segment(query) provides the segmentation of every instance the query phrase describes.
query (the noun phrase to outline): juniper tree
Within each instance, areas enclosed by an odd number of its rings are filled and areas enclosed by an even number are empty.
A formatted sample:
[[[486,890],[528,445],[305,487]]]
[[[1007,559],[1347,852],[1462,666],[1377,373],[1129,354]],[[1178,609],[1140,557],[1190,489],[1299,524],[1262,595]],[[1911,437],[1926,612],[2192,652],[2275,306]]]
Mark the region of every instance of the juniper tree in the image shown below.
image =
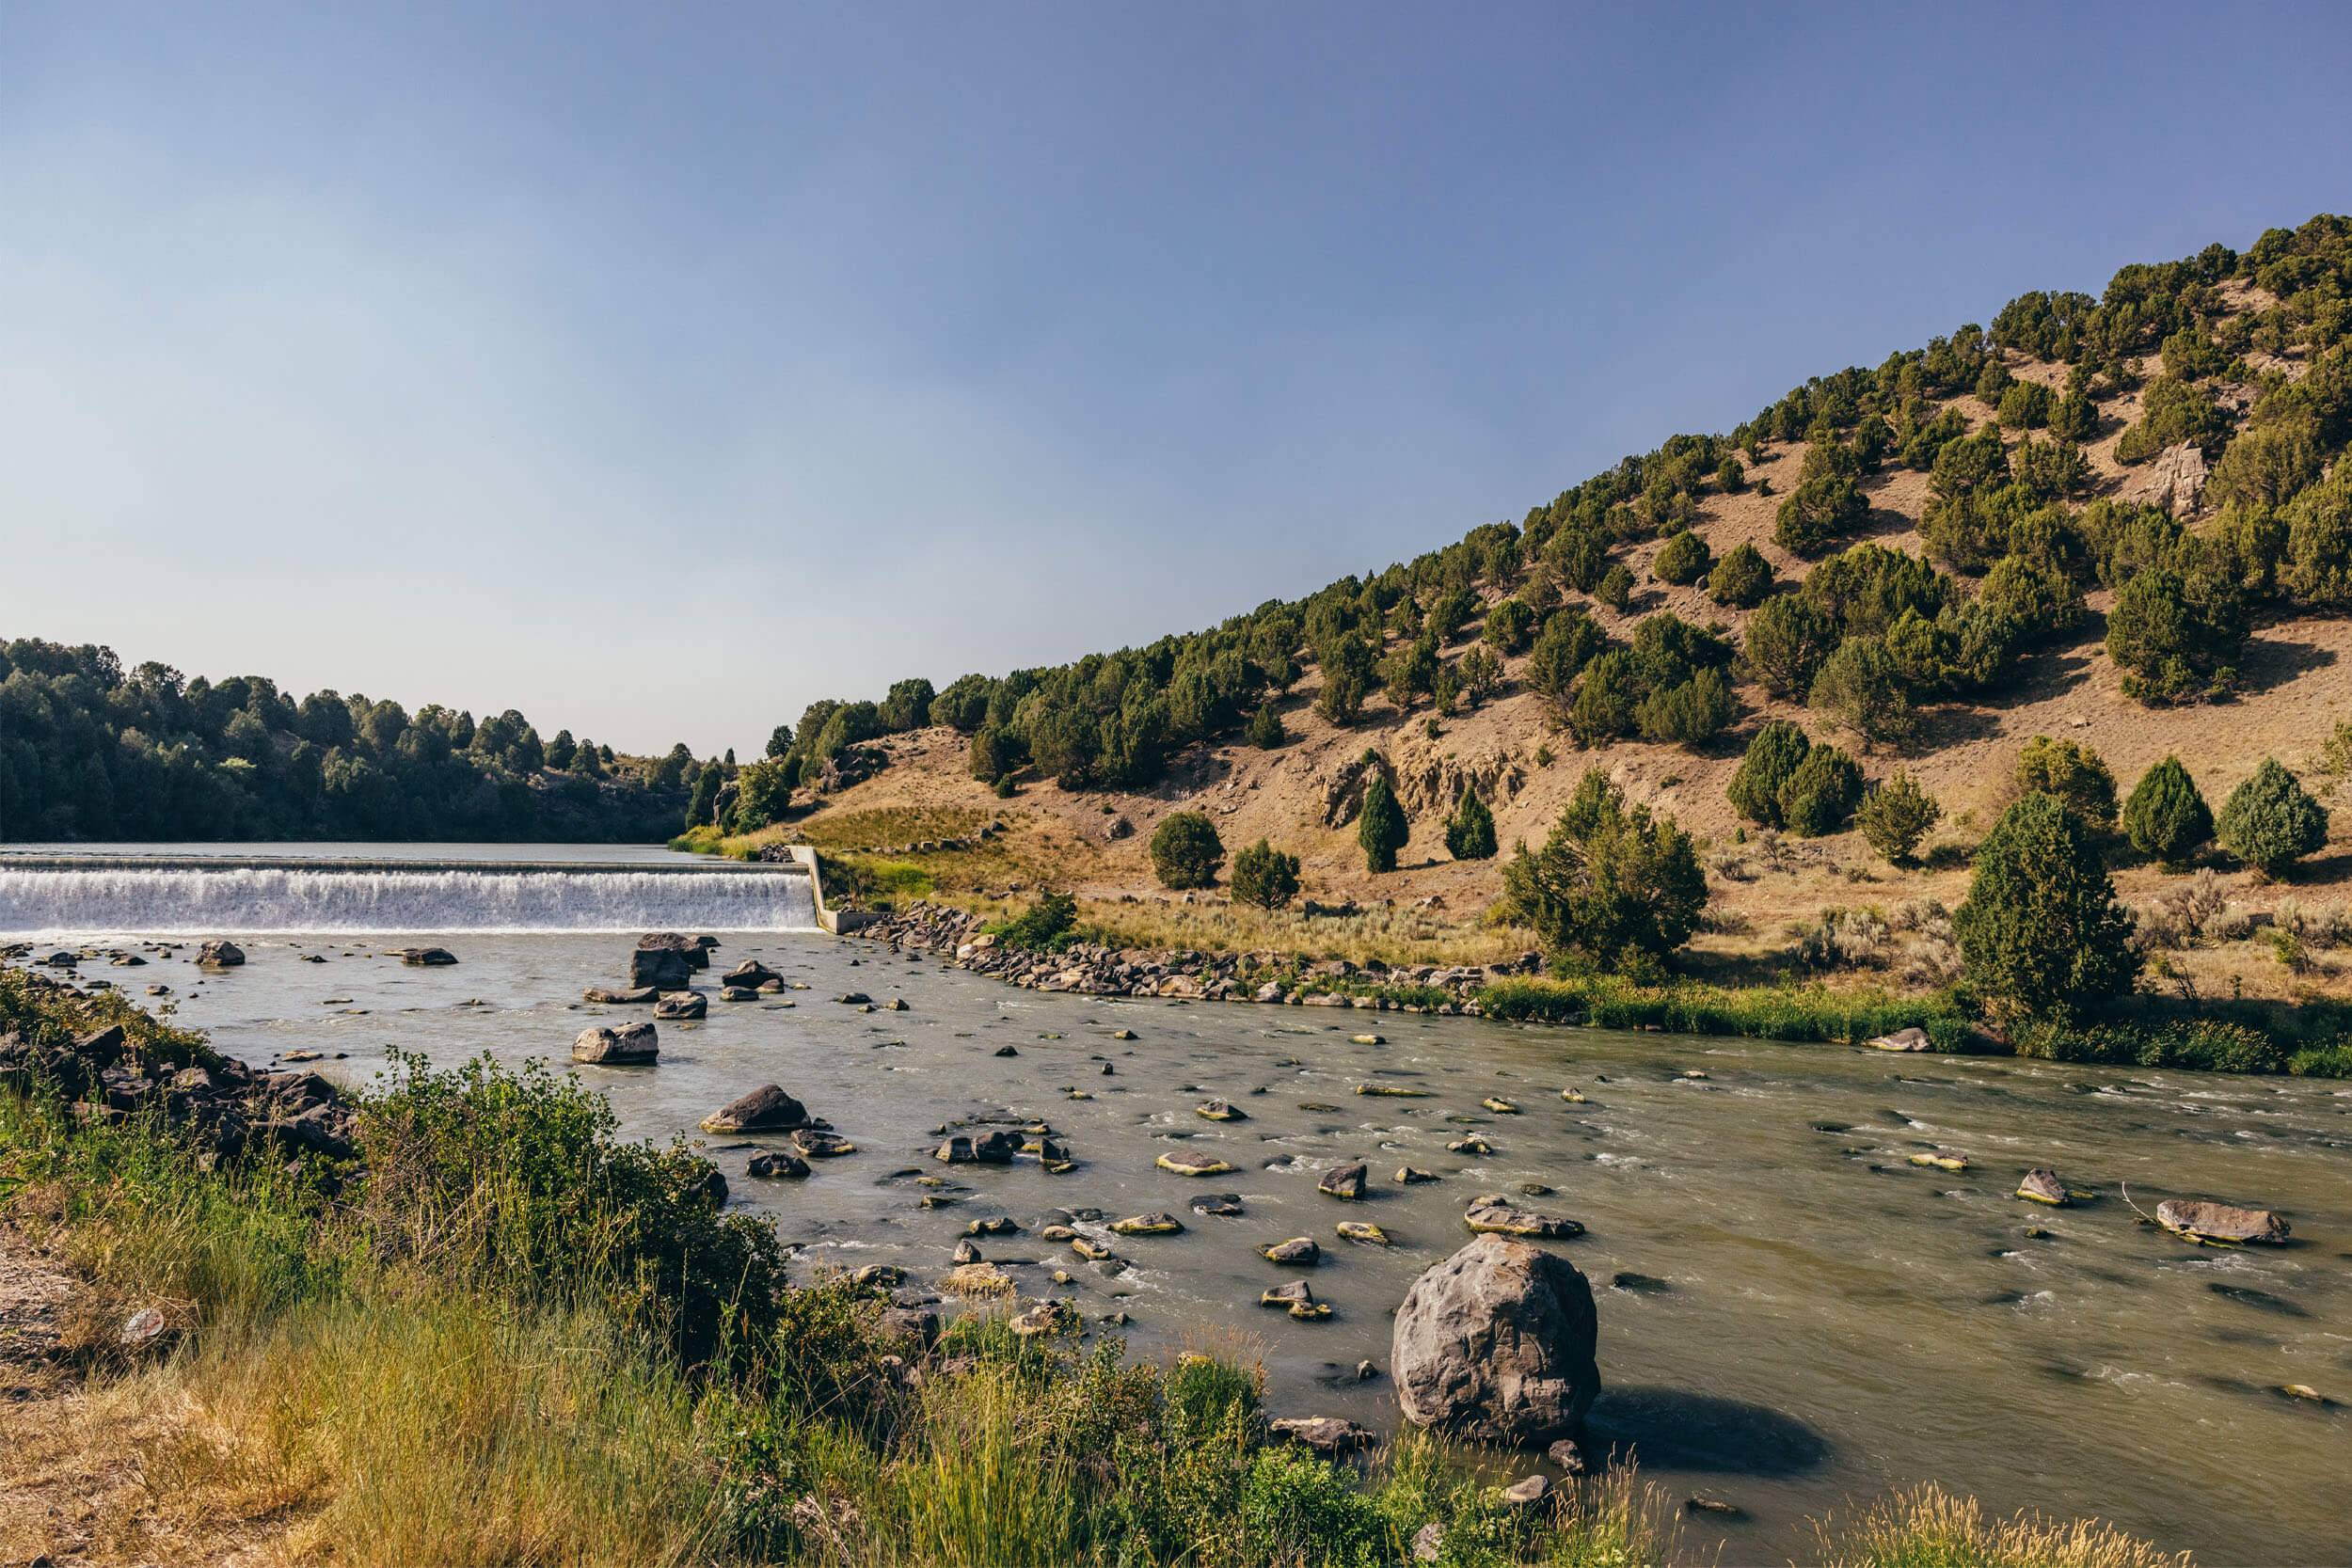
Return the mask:
[[[2130,845],[2171,870],[2184,870],[2199,847],[2212,838],[2215,825],[2212,814],[2187,770],[2175,756],[2169,755],[2143,774],[2123,806],[2122,822]]]
[[[1394,871],[1398,852],[1409,839],[1409,825],[1386,779],[1375,772],[1367,784],[1359,824],[1358,842],[1365,851],[1368,869],[1377,874]]]
[[[2296,778],[2273,758],[2265,758],[2254,774],[2232,792],[2217,819],[2217,837],[2224,849],[2273,879],[2327,843],[2329,814],[2303,789]]]
[[[1955,913],[1954,925],[1967,978],[1995,1014],[2020,1020],[2068,1019],[2098,1007],[2133,986],[2140,960],[2130,945],[2131,919],[2117,902],[2096,837],[2080,817],[2053,796],[2035,790],[2013,803],[1978,848],[1969,897]]]
[[[1457,861],[1491,859],[1498,851],[1493,818],[1488,809],[1473,791],[1465,790],[1445,828],[1445,840],[1449,853]]]

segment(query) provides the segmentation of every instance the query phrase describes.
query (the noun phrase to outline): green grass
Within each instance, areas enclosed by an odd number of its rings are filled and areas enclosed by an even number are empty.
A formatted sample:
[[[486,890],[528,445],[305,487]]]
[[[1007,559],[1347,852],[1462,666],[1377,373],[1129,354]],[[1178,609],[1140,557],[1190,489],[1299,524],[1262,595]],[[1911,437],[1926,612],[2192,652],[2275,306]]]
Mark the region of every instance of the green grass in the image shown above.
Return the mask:
[[[1657,987],[1638,987],[1609,976],[1560,979],[1515,979],[1490,983],[1476,993],[1482,1015],[1504,1021],[1579,1024],[1617,1029],[1653,1028],[1687,1034],[1736,1036],[1784,1040],[1851,1043],[1915,1025],[1927,1031],[1936,1051],[1959,1053],[1974,1049],[1968,1016],[1949,994],[1913,999],[1871,990],[1843,990],[1821,987],[1724,987],[1687,982]]]

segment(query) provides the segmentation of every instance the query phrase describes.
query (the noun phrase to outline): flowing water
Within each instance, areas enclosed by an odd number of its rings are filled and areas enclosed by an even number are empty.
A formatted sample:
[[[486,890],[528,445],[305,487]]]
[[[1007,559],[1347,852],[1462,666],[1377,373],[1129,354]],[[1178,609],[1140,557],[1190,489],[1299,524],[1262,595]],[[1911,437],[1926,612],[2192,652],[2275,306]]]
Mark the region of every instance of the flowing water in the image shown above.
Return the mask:
[[[771,1214],[810,1275],[820,1265],[891,1261],[931,1280],[972,1219],[1010,1214],[1025,1233],[978,1243],[1034,1295],[1073,1294],[1090,1321],[1123,1310],[1136,1350],[1262,1345],[1275,1410],[1395,1423],[1387,1377],[1357,1381],[1359,1359],[1387,1367],[1390,1315],[1415,1274],[1465,1241],[1464,1200],[1485,1191],[1584,1222],[1588,1234],[1558,1245],[1595,1283],[1607,1386],[1592,1426],[1635,1450],[1649,1480],[1736,1504],[1745,1516],[1691,1515],[1692,1536],[1723,1535],[1728,1562],[1804,1556],[1804,1519],[1929,1478],[2010,1509],[2100,1514],[2213,1562],[2352,1562],[2352,1089],[2344,1085],[1505,1025],[1405,1015],[1041,995],[817,934],[728,931],[717,964],[757,957],[804,989],[662,1025],[658,1067],[581,1069],[634,1135],[665,1139],[758,1083],[780,1083],[859,1146],[798,1183],[749,1179],[743,1162],[772,1140],[709,1140],[739,1204]],[[571,1035],[595,1021],[643,1014],[580,1002],[582,988],[624,979],[629,941],[579,931],[524,934],[444,927],[401,938],[450,946],[456,967],[408,969],[363,938],[245,932],[248,964],[214,976],[152,945],[148,968],[83,967],[131,990],[169,984],[182,1021],[251,1060],[322,1050],[321,1069],[364,1083],[397,1046],[448,1064],[478,1052],[564,1061]],[[2277,1206],[2294,1222],[2295,1244],[2267,1250],[2199,1249],[2136,1224],[2123,1192],[2141,1207],[2186,1194]],[[927,1157],[946,1122],[994,1116],[1049,1120],[1078,1160],[1075,1171],[940,1166]],[[1111,1275],[1035,1236],[1049,1210],[1177,1213],[1182,1235],[1108,1241],[1129,1267]],[[1254,1248],[1302,1234],[1325,1248],[1310,1282],[1336,1317],[1303,1324],[1257,1305],[1259,1291],[1290,1276]],[[2056,1212],[2012,1199],[2017,1176],[2044,1164],[2096,1198]],[[1319,1173],[1354,1158],[1373,1163],[1372,1200],[1349,1206],[1314,1192]],[[1153,1167],[1174,1148],[1217,1152],[1236,1173],[1193,1180]],[[1396,1243],[1389,1251],[1339,1240],[1337,1220],[1375,1220]],[[1241,1195],[1242,1217],[1196,1216],[1187,1202],[1206,1190]],[[926,1211],[915,1174],[950,1176],[960,1203]],[[1964,1173],[1911,1166],[1923,1150],[1966,1150]],[[1248,1119],[1212,1124],[1192,1109],[1213,1096],[1241,1106]],[[831,998],[854,990],[909,1010],[864,1012]],[[1426,1089],[1420,1100],[1357,1096],[1373,1082]],[[1491,1143],[1486,1157],[1447,1152],[1467,1131]],[[1441,1177],[1409,1188],[1390,1180],[1406,1163]],[[2315,1404],[2279,1392],[2304,1384],[2338,1402]]]

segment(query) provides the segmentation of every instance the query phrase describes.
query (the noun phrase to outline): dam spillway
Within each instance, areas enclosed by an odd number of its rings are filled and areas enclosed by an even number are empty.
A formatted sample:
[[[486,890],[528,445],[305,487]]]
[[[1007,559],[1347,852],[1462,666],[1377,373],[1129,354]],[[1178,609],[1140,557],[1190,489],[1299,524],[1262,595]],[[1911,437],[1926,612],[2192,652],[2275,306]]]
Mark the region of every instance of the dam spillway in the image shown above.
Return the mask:
[[[379,934],[456,932],[806,931],[818,929],[812,880],[800,867],[686,861],[676,864],[568,860],[550,862],[342,857],[250,857],[0,853],[0,937],[28,937],[308,933]]]

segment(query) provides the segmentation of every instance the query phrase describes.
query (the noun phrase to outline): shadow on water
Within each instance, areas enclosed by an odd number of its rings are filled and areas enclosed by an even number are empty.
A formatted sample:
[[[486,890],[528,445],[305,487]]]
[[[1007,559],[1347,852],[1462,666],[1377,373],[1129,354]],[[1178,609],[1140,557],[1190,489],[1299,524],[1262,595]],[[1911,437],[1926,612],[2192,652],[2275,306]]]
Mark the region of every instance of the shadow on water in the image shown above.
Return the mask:
[[[1605,1388],[1587,1418],[1587,1432],[1597,1447],[1620,1457],[1629,1450],[1642,1465],[1654,1468],[1756,1476],[1791,1476],[1818,1468],[1828,1458],[1829,1447],[1823,1436],[1803,1421],[1766,1406],[1660,1386],[1635,1386]]]

